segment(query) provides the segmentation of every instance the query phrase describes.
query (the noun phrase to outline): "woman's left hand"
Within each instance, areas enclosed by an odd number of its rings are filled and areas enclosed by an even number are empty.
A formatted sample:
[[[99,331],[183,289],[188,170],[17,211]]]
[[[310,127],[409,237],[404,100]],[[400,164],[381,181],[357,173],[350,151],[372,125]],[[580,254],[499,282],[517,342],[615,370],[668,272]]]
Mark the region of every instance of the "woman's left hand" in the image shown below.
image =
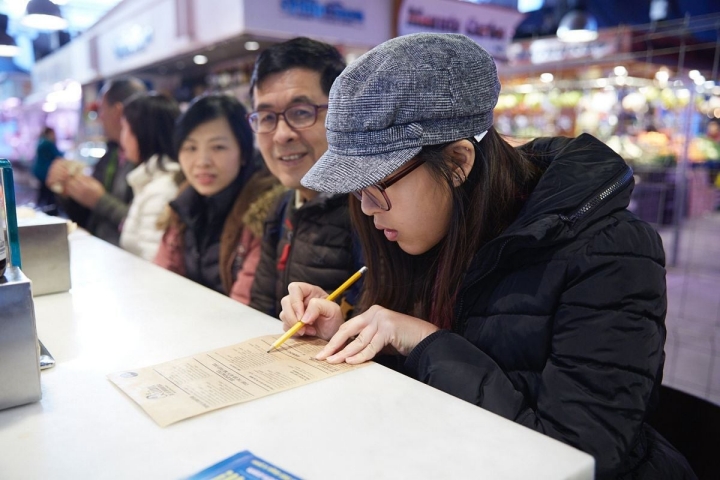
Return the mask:
[[[436,326],[423,320],[375,305],[365,312],[344,323],[320,353],[315,358],[319,360],[326,360],[330,363],[339,363],[358,364],[370,360],[383,350],[387,351],[389,347],[399,354],[406,356],[426,337],[438,330]],[[346,343],[353,337],[355,337],[350,343]]]

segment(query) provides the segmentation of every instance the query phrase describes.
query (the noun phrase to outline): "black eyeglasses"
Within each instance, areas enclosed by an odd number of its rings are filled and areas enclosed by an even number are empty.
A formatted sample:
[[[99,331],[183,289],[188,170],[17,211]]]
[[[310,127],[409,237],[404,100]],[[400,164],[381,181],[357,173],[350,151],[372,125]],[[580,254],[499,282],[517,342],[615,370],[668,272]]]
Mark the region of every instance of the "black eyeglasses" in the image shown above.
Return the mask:
[[[316,123],[319,110],[328,108],[328,105],[298,104],[288,107],[284,112],[275,112],[267,110],[263,110],[252,112],[246,116],[251,128],[256,133],[271,133],[276,129],[279,119],[282,116],[289,127],[296,129],[302,129],[311,127]]]
[[[406,176],[425,162],[416,158],[404,166],[385,180],[360,190],[352,192],[355,197],[361,202],[365,194],[376,206],[385,211],[389,211],[392,206],[389,198],[386,193],[386,189]]]

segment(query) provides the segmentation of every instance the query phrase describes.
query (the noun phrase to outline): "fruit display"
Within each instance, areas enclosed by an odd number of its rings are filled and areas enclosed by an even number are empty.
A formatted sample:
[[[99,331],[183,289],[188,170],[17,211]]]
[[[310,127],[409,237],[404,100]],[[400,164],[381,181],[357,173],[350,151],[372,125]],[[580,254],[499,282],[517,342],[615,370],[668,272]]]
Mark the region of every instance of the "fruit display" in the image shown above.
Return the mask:
[[[720,87],[705,89],[676,82],[661,86],[651,80],[635,79],[613,84],[612,79],[596,79],[592,85],[578,80],[574,89],[572,80],[560,82],[562,88],[550,83],[524,83],[506,87],[501,93],[495,111],[496,128],[505,135],[527,140],[539,136],[576,136],[582,133],[589,133],[604,141],[629,162],[640,165],[669,167],[685,154],[684,136],[689,108],[691,113],[691,140],[687,147],[688,159],[694,163],[720,160],[720,143],[704,136],[703,127],[709,118],[720,116]]]

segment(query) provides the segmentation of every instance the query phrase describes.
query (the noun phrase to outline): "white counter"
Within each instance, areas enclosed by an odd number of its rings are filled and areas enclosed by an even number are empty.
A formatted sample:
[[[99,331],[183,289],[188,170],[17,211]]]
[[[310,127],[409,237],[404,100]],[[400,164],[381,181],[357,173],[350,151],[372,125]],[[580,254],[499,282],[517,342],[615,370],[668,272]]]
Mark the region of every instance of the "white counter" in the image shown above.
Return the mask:
[[[374,365],[299,388],[195,417],[161,429],[130,399],[105,378],[107,373],[151,365],[228,345],[257,336],[282,332],[279,322],[85,234],[75,233],[71,238],[72,292],[39,297],[35,302],[39,336],[58,362],[54,368],[42,372],[42,402],[0,412],[0,479],[169,479],[186,477],[244,449],[304,479],[467,479],[591,479],[595,465],[591,456],[382,367]]]

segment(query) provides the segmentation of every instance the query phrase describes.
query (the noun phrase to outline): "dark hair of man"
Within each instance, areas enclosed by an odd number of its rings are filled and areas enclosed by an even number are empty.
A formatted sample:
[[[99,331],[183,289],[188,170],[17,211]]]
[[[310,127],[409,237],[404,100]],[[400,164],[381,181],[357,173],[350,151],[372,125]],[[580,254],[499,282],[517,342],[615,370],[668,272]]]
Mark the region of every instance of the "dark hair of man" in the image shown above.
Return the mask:
[[[44,128],[41,134],[42,137],[47,137],[51,134],[55,134],[55,130],[51,127],[44,127]]]
[[[295,68],[308,69],[319,73],[321,78],[321,87],[324,93],[329,96],[331,85],[344,69],[346,65],[340,52],[331,45],[304,37],[298,37],[269,47],[260,54],[255,63],[250,82],[250,96],[252,100],[255,87],[260,86],[267,77]]]
[[[200,96],[194,99],[186,110],[177,121],[173,141],[173,150],[178,158],[182,145],[190,134],[200,125],[221,118],[225,118],[238,144],[240,150],[242,166],[239,174],[243,179],[243,183],[255,172],[255,165],[253,158],[253,134],[246,118],[247,112],[243,106],[236,98],[221,94],[209,94]]]
[[[156,93],[152,93],[133,98],[124,105],[123,115],[137,139],[141,164],[154,155],[168,156],[171,160],[176,160],[172,142],[175,123],[180,113],[177,103],[169,97]]]
[[[117,103],[126,103],[131,96],[147,92],[147,89],[144,83],[138,79],[133,77],[128,77],[126,78],[120,78],[108,81],[103,86],[100,92],[101,99],[104,96],[109,105],[113,105]]]
[[[394,242],[388,242],[381,231],[374,228],[373,219],[363,214],[359,202],[354,196],[350,196],[351,218],[360,238],[367,267],[371,273],[364,281],[364,291],[360,302],[362,310],[377,304],[389,309],[423,318],[441,328],[449,330],[452,326],[456,296],[463,276],[475,254],[482,246],[502,233],[517,216],[526,198],[538,182],[543,171],[504,140],[492,127],[480,143],[475,142],[475,162],[468,176],[459,188],[453,186],[453,163],[443,150],[448,144],[424,147],[418,156],[423,159],[432,176],[452,193],[452,211],[449,229],[444,239],[427,253],[415,256],[406,253]]]

